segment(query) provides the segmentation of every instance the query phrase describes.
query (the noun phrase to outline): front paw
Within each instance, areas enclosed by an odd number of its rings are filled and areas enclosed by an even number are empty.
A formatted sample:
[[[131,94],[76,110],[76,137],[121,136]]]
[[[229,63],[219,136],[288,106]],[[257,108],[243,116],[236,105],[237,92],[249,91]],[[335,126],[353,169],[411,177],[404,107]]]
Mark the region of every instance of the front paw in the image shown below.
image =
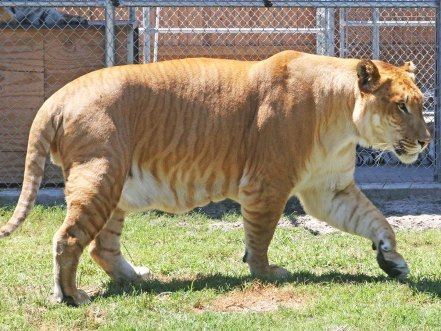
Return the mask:
[[[409,272],[408,266],[403,257],[398,253],[394,251],[385,251],[380,248],[379,247],[377,255],[377,261],[381,269],[387,273],[389,277],[396,278],[402,280],[406,278]]]

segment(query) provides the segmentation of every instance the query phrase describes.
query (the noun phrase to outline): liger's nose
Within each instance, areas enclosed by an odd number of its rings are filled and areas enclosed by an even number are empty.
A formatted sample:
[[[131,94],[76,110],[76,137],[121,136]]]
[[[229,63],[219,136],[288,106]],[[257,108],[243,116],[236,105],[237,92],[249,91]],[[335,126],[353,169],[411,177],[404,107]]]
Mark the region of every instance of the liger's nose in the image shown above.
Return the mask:
[[[418,142],[423,149],[428,146],[431,140],[431,135],[428,129],[426,127],[425,134],[418,139]]]
[[[431,140],[431,136],[429,131],[427,129],[426,132],[425,136],[424,136],[419,139],[418,138],[418,142],[422,149],[426,148],[429,144]]]

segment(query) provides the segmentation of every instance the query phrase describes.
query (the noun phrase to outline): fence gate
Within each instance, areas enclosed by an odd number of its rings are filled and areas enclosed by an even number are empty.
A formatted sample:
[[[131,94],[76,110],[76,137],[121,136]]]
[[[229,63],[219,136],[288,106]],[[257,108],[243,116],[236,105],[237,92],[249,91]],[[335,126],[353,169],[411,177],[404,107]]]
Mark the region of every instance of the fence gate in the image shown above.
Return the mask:
[[[257,60],[266,58],[277,52],[288,49],[340,57],[373,58],[399,65],[411,59],[417,66],[417,83],[425,95],[424,116],[435,137],[428,150],[411,166],[402,165],[392,154],[357,148],[356,180],[364,184],[412,186],[441,182],[441,105],[438,87],[441,77],[441,52],[439,39],[441,35],[440,12],[440,1],[300,1],[249,1],[245,0],[191,1],[104,0],[52,1],[38,0],[16,1],[3,0],[0,5],[0,187],[6,188],[20,186],[23,174],[28,131],[37,110],[52,93],[74,78],[101,67],[131,63],[154,62],[168,59],[199,56]],[[62,185],[60,170],[48,163],[43,186]]]

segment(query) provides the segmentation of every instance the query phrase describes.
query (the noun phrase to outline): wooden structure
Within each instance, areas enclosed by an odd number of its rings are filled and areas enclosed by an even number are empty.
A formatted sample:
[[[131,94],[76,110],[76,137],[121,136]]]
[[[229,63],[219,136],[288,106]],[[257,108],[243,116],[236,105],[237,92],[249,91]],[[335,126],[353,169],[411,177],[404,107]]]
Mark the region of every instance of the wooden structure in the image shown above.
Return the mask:
[[[1,29],[0,40],[0,184],[21,184],[23,174],[28,135],[32,121],[41,104],[56,91],[70,81],[88,72],[104,67],[104,24],[98,23],[93,25],[77,26],[66,26],[48,29],[18,26],[14,27],[9,26]],[[126,64],[128,25],[118,25],[116,29],[116,60],[118,64]],[[46,168],[44,184],[59,184],[62,178],[58,168],[48,164]]]
[[[264,59],[282,50],[291,49],[313,53],[317,52],[345,57],[366,58],[377,57],[395,64],[401,64],[406,60],[413,60],[418,69],[417,81],[426,95],[426,114],[428,122],[433,122],[435,78],[436,43],[435,24],[436,12],[433,8],[385,9],[377,13],[370,8],[339,9],[330,13],[333,22],[331,32],[325,36],[323,28],[328,28],[322,21],[324,13],[312,8],[252,8],[168,7],[144,10],[139,10],[131,17],[126,8],[119,7],[115,9],[116,22],[115,33],[116,64],[126,64],[128,37],[134,28],[126,23],[140,24],[143,37],[138,41],[138,31],[135,27],[133,44],[136,63],[138,46],[148,62],[189,57],[215,57],[254,60]],[[8,25],[0,26],[0,185],[21,184],[29,128],[40,105],[53,93],[68,82],[88,72],[104,67],[105,63],[105,14],[103,8],[80,9],[76,8],[64,9],[66,12],[86,18],[90,24],[55,27],[50,29]],[[61,183],[60,171],[50,164],[46,169],[44,185]],[[329,48],[319,50],[318,44],[323,44],[323,38],[331,40]],[[272,33],[246,32],[245,29],[270,29]],[[294,33],[281,31],[288,28],[300,30]]]

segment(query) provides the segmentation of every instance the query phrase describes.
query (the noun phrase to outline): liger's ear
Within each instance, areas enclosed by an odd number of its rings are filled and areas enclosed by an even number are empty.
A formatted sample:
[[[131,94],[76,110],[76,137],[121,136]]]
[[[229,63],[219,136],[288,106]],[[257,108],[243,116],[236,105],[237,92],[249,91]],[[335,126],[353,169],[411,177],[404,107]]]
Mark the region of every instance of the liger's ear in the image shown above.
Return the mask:
[[[415,72],[416,68],[415,64],[411,61],[406,61],[401,67],[401,69],[405,70],[407,72],[411,79],[415,80]]]
[[[410,73],[414,73],[416,69],[416,68],[415,64],[411,61],[407,61],[400,67],[404,70]]]
[[[358,79],[358,83],[359,87],[362,92],[370,93],[374,91],[378,88],[380,80],[380,76],[379,71],[376,65],[370,60],[361,60],[358,64],[356,68]]]

